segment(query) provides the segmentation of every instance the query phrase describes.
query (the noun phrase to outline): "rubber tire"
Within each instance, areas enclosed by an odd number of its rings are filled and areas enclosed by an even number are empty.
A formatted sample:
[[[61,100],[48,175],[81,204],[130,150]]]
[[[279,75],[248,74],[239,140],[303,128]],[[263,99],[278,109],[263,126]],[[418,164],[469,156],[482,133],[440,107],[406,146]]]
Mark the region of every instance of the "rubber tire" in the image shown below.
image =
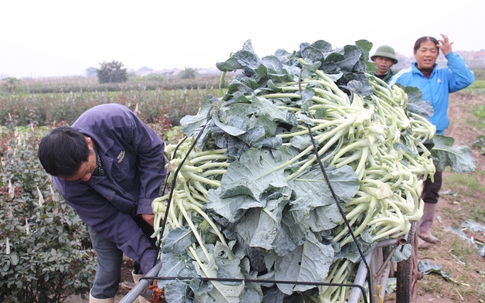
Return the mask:
[[[406,260],[397,263],[396,280],[396,303],[417,303],[417,279],[418,267],[417,244],[416,223],[412,221],[410,230],[407,237],[407,242],[412,245],[412,253],[410,257]]]

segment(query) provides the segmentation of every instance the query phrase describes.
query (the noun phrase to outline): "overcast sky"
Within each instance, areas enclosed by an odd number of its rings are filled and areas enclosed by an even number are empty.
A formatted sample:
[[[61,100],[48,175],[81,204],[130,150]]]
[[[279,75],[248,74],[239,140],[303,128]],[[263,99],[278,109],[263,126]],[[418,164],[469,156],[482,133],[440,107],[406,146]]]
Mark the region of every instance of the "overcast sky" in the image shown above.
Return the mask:
[[[484,23],[485,13],[479,0],[464,0],[452,2],[429,0],[404,0],[400,1],[378,0],[313,0],[309,1],[301,0],[244,0],[240,1],[206,0],[188,0],[184,1],[152,0],[127,1],[97,0],[72,1],[60,0],[0,0],[0,77],[51,77],[77,75],[84,75],[87,68],[92,67],[99,68],[101,62],[121,61],[127,69],[136,70],[144,66],[157,70],[188,67],[195,68],[213,68],[217,62],[225,61],[231,53],[240,50],[244,42],[250,39],[257,54],[261,57],[272,54],[281,48],[291,52],[298,49],[301,42],[313,42],[321,39],[331,43],[334,48],[354,44],[356,40],[365,39],[374,44],[372,52],[380,45],[387,44],[395,48],[397,53],[410,57],[415,39],[427,35],[441,38],[440,33],[448,35],[453,44],[454,50],[476,51],[485,49]]]

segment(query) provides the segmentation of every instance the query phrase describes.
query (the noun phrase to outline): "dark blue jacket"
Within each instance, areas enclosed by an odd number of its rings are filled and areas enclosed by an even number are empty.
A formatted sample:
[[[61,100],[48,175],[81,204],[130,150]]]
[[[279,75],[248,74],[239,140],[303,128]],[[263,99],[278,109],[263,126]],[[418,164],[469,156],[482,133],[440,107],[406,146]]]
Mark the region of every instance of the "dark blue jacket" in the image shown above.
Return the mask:
[[[152,248],[148,239],[132,218],[137,214],[153,214],[151,204],[154,198],[160,196],[160,187],[166,175],[164,155],[164,143],[151,128],[141,121],[127,107],[117,104],[105,104],[91,108],[80,116],[72,126],[92,139],[105,170],[105,176],[93,176],[86,182],[79,180],[70,182],[60,178],[54,177],[55,187],[85,223],[98,233],[116,243],[118,247],[128,256],[141,264],[142,270],[146,273],[153,267],[153,263],[156,258],[156,250]]]

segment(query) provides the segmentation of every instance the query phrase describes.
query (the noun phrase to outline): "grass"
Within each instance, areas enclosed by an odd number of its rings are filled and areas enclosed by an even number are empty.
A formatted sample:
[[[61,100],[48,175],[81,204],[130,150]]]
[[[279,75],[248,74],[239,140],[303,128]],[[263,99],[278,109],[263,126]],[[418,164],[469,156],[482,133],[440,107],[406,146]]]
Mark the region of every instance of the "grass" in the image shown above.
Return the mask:
[[[459,189],[460,193],[467,196],[476,196],[474,195],[481,196],[485,191],[485,187],[478,181],[475,173],[471,174],[451,174],[447,176],[446,180],[444,180],[445,187],[451,187]],[[483,175],[483,172],[479,172],[477,173]]]
[[[485,224],[485,211],[483,207],[483,198],[485,191],[485,187],[483,183],[483,178],[484,172],[480,170],[476,170],[475,172],[469,173],[447,173],[443,181],[443,189],[446,190],[441,192],[441,196],[450,202],[453,206],[443,209],[449,219],[455,222],[463,222],[468,219]]]
[[[464,91],[473,92],[482,92],[482,94],[485,90],[485,69],[474,69],[473,71],[475,75],[475,80],[470,86],[465,89],[464,90]]]
[[[474,116],[476,117],[475,121],[478,122],[474,125],[477,125],[480,129],[484,129],[485,127],[485,105],[479,105],[473,112]]]
[[[474,91],[479,90],[485,90],[485,80],[481,79],[477,79],[479,80],[475,80],[466,90],[470,90]]]

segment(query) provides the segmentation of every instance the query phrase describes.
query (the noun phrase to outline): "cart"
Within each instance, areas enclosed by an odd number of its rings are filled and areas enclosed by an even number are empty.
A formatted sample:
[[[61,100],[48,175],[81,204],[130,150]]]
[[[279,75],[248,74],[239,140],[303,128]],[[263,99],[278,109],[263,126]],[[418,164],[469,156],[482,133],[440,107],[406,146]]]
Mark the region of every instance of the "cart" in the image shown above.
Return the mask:
[[[337,287],[352,287],[346,303],[356,303],[365,302],[380,303],[384,302],[388,278],[392,277],[396,277],[396,303],[417,303],[417,291],[418,269],[416,223],[411,221],[409,232],[405,236],[394,239],[383,240],[378,242],[365,256],[358,248],[360,253],[363,258],[360,263],[353,284],[343,285],[330,285]],[[189,279],[186,277],[156,277],[162,267],[159,262],[119,303],[133,303],[141,293],[156,279]],[[411,253],[408,259],[395,263],[391,261],[392,257],[397,249],[402,249],[407,244],[411,245]],[[297,284],[297,282],[238,279],[224,279],[198,278],[202,280],[213,280],[237,282],[242,281],[256,283],[286,283]],[[332,193],[334,194],[326,174],[324,166],[319,159],[317,159],[323,174]],[[304,283],[314,285],[328,285],[328,283]],[[342,216],[347,224],[343,211],[340,209]],[[309,133],[313,143],[313,139],[310,128]],[[314,147],[315,155],[318,155],[315,145]],[[202,134],[202,129],[198,135]]]
[[[386,285],[389,277],[395,277],[397,285],[396,288],[396,303],[415,303],[417,299],[417,282],[419,275],[418,269],[417,246],[417,239],[415,223],[412,223],[410,230],[406,236],[402,238],[385,240],[378,243],[366,257],[366,262],[361,261],[359,265],[354,283],[358,285],[364,285],[368,276],[371,280],[372,294],[376,294],[370,300],[372,303],[383,302],[385,298]],[[395,251],[402,248],[406,244],[412,245],[412,253],[408,259],[396,263],[391,262],[391,258]],[[351,292],[347,303],[358,303],[362,296],[361,287],[354,287]],[[385,252],[385,247],[392,247],[391,253],[386,254]],[[368,267],[364,264],[368,263]]]
[[[417,240],[415,223],[412,223],[410,230],[406,236],[395,239],[391,239],[380,241],[367,255],[364,260],[360,262],[347,303],[357,303],[362,302],[377,303],[384,302],[387,282],[390,277],[396,277],[396,303],[417,303],[417,282],[419,275],[417,267]],[[153,269],[130,290],[119,303],[131,303],[136,301],[138,297],[145,291],[157,276],[163,264],[158,263]],[[410,244],[412,247],[412,253],[408,259],[395,263],[390,260],[396,250],[402,249],[404,244]],[[368,284],[372,289],[371,294],[375,294],[369,298],[366,298],[361,294]]]

